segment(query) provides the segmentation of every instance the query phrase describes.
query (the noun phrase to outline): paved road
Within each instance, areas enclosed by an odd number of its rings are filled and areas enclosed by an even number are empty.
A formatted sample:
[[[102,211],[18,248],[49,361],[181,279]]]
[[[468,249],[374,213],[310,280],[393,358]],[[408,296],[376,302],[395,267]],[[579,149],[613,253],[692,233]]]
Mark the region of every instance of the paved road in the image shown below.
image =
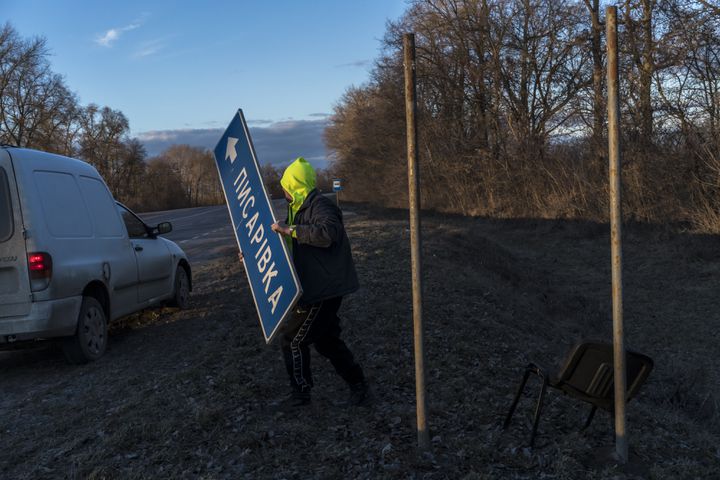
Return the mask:
[[[191,264],[197,264],[223,257],[234,256],[238,249],[226,205],[216,206],[191,208],[138,214],[147,224],[153,226],[164,221],[170,221],[173,226],[173,231],[164,236],[180,245],[188,255]],[[272,200],[276,218],[280,220],[284,219],[287,205],[284,199]],[[352,212],[344,211],[345,216],[352,215]],[[334,199],[334,194],[329,195]]]
[[[173,231],[164,236],[180,245],[188,255],[191,264],[203,263],[207,261],[227,256],[234,256],[238,250],[227,208],[225,205],[217,206],[180,209],[167,211],[138,214],[147,224],[152,226],[164,221],[170,221],[173,226]],[[285,200],[274,200],[275,217],[281,220],[284,216]]]
[[[237,244],[233,234],[232,227],[226,205],[219,206],[192,208],[142,214],[138,215],[149,225],[155,225],[166,220],[172,223],[173,231],[164,236],[180,245],[188,255],[191,265],[201,263],[228,255],[233,255],[233,249],[237,251]]]

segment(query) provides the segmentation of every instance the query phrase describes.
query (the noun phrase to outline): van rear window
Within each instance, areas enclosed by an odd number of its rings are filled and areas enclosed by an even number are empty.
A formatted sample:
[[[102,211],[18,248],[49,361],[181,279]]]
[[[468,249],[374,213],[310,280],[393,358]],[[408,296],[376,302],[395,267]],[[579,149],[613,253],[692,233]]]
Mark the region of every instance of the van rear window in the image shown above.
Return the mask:
[[[9,239],[13,233],[13,223],[12,209],[9,186],[7,174],[4,168],[0,167],[0,242],[3,242]]]

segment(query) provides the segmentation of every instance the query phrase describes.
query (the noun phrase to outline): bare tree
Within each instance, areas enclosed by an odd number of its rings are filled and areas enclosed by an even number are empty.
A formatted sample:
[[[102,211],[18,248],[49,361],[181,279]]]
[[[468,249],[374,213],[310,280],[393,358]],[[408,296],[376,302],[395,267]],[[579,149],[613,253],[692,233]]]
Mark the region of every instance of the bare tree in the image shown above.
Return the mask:
[[[182,184],[182,181],[175,167],[165,157],[156,157],[149,160],[147,164],[146,171],[141,189],[141,199],[142,211],[154,211],[187,207],[189,206],[190,200],[187,195],[187,191]]]
[[[418,113],[425,206],[467,213],[499,213],[505,215],[590,215],[602,219],[603,169],[604,91],[601,0],[413,0],[402,19],[388,24],[382,55],[377,61],[369,84],[348,90],[337,106],[325,136],[338,175],[350,179],[345,196],[395,205],[403,203],[404,123],[402,101],[401,37],[406,31],[415,31],[417,50]],[[644,220],[680,218],[688,211],[707,213],[718,209],[720,139],[720,31],[717,0],[624,0],[621,34],[621,78],[626,154],[626,195],[629,214]]]
[[[189,202],[188,206],[194,206],[216,204],[221,200],[221,191],[213,156],[209,150],[182,144],[178,144],[170,147],[160,154],[160,158],[164,159],[176,172]]]
[[[678,62],[682,51],[675,48],[675,32],[666,16],[661,15],[664,11],[663,7],[669,4],[669,0],[625,0],[623,6],[623,29],[621,33],[622,47],[621,58],[627,58],[622,74],[626,82],[627,88],[625,97],[630,120],[625,125],[627,131],[632,132],[629,144],[638,146],[640,150],[647,151],[655,140],[655,121],[654,114],[656,110],[657,96],[653,94],[657,87],[663,80],[662,76],[665,70]]]
[[[720,15],[720,6],[716,0],[715,1],[711,0],[699,0],[699,3],[707,8],[716,15]]]
[[[48,52],[45,39],[40,37],[29,40],[22,39],[8,23],[0,28],[0,142],[66,154],[72,154],[74,140],[78,130],[79,110],[76,97],[67,88],[62,77],[52,72],[47,58]]]
[[[593,145],[595,149],[601,151],[603,147],[603,137],[605,117],[604,74],[604,62],[602,38],[603,38],[603,26],[600,19],[600,0],[583,0],[590,16],[590,49],[592,57],[592,90],[593,94],[592,107],[593,114],[592,131]]]
[[[123,187],[121,183],[125,182],[123,161],[125,150],[124,143],[128,140],[129,122],[122,112],[106,107],[101,108],[96,105],[92,104],[84,109],[82,117],[82,130],[79,143],[79,154],[81,158],[94,165],[105,179],[112,192],[122,191]]]
[[[402,181],[406,168],[403,143],[405,138],[401,69],[399,65],[389,63],[382,66],[375,72],[376,84],[361,88],[350,88],[336,106],[329,126],[325,132],[325,141],[337,160],[335,166],[339,176],[353,179],[348,185],[346,192],[358,201],[372,201],[394,205],[402,204],[405,192]]]
[[[587,58],[583,53],[585,48],[580,11],[577,5],[560,0],[537,2],[523,0],[510,2],[497,10],[493,17],[495,28],[495,68],[499,71],[507,122],[514,137],[520,143],[531,141],[535,146],[542,148],[550,135],[563,128],[576,113],[573,109],[568,108],[579,91],[589,83],[583,74]]]
[[[261,166],[261,173],[263,182],[268,193],[273,199],[280,199],[284,198],[283,191],[280,182],[283,173],[277,168],[271,164],[266,164]]]
[[[145,161],[147,156],[145,148],[139,140],[135,139],[130,139],[123,143],[118,164],[118,177],[124,179],[115,183],[115,187],[114,196],[133,209],[141,206],[140,200],[141,188],[146,172],[146,165]]]

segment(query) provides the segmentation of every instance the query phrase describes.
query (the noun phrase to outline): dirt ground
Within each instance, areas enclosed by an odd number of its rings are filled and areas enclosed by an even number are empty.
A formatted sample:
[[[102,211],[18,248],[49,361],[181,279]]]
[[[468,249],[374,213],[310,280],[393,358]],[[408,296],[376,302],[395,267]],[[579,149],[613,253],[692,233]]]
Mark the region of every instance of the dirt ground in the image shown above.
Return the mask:
[[[534,450],[527,448],[534,400],[540,385],[532,378],[508,431],[500,428],[524,368],[531,359],[555,367],[579,339],[611,340],[609,226],[574,221],[473,219],[432,214],[423,215],[428,422],[433,451],[421,456],[416,450],[412,321],[407,212],[380,210],[353,204],[346,220],[362,287],[342,305],[345,338],[367,371],[375,396],[369,407],[346,409],[342,404],[348,392],[327,361],[315,354],[313,404],[294,413],[277,413],[271,405],[288,391],[279,347],[264,345],[246,278],[229,244],[228,259],[194,266],[195,289],[190,310],[155,309],[122,321],[113,328],[107,354],[100,361],[80,367],[66,365],[58,348],[49,343],[0,354],[1,393],[0,398],[0,478],[199,478],[203,479],[408,478],[445,479],[563,478],[716,478],[720,470],[719,371],[715,362],[720,330],[720,239],[665,226],[627,225],[624,231],[626,347],[652,356],[656,366],[639,396],[627,405],[631,464],[619,468],[609,459],[614,437],[609,414],[600,411],[588,431],[580,432],[588,406],[550,390]]]

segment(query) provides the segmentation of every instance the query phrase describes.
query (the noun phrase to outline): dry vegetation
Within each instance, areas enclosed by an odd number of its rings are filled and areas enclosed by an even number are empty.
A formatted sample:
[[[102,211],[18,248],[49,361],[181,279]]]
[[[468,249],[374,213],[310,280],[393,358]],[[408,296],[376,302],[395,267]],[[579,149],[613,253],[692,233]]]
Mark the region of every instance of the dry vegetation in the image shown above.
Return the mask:
[[[403,88],[402,35],[414,31],[417,45],[418,151],[422,167],[425,206],[443,211],[506,218],[565,218],[606,220],[607,148],[605,73],[605,15],[600,0],[554,0],[539,2],[512,0],[411,0],[403,17],[388,24],[381,54],[366,85],[349,88],[338,103],[326,133],[326,143],[335,156],[336,175],[346,178],[346,198],[394,207],[407,205],[404,181],[406,150]],[[619,2],[619,64],[625,212],[629,219],[654,222],[687,221],[707,232],[720,232],[720,108],[720,21],[718,1],[626,0]]]
[[[274,411],[271,404],[286,393],[285,373],[278,348],[264,345],[243,271],[222,261],[196,266],[196,286],[190,311],[152,310],[126,320],[112,332],[108,354],[98,362],[82,367],[65,366],[60,353],[48,347],[0,354],[2,378],[0,476],[4,478],[230,478],[425,478],[429,479],[584,478],[713,478],[720,469],[718,371],[713,362],[718,343],[717,293],[720,270],[719,237],[634,223],[625,227],[625,306],[627,346],[652,356],[657,365],[639,397],[629,404],[630,466],[622,470],[606,460],[613,443],[609,414],[600,412],[588,432],[578,432],[588,410],[584,405],[550,391],[535,450],[526,449],[533,399],[539,385],[531,382],[507,433],[500,428],[523,368],[530,358],[549,365],[559,362],[573,343],[580,338],[610,339],[610,281],[608,225],[569,220],[489,220],[430,214],[424,216],[426,364],[432,455],[418,456],[415,449],[413,365],[407,212],[352,205],[346,220],[363,288],[346,300],[342,310],[346,336],[370,376],[376,400],[370,407],[348,410],[341,405],[347,392],[327,361],[316,356],[314,402],[308,409],[286,415]],[[228,255],[234,257],[234,245],[227,245]]]

